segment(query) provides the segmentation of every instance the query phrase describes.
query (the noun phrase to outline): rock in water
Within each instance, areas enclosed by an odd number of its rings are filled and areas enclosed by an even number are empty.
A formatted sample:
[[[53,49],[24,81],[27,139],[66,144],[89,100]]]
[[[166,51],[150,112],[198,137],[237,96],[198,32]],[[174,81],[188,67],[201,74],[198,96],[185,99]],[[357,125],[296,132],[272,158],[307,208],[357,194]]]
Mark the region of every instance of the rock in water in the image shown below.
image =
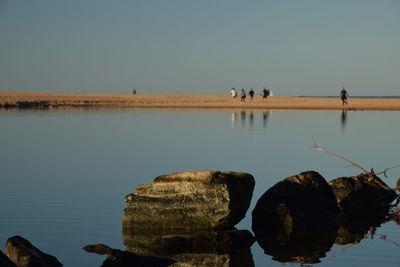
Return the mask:
[[[6,253],[9,258],[16,266],[21,267],[54,267],[63,266],[57,259],[57,258],[51,255],[44,253],[34,246],[27,240],[19,236],[13,236],[7,240],[6,245]]]
[[[0,266],[3,267],[18,267],[3,253],[0,249]]]
[[[266,236],[269,238],[278,238],[283,242],[290,238],[290,234],[294,231],[298,232],[317,231],[331,230],[337,228],[337,215],[339,210],[337,206],[335,195],[330,187],[323,177],[318,173],[314,171],[308,171],[286,178],[279,182],[264,193],[258,201],[252,213],[252,227],[257,240]]]
[[[192,172],[177,173],[156,177],[152,184],[141,185],[137,187],[135,192],[126,196],[126,205],[124,210],[123,221],[124,229],[135,228],[174,229],[216,229],[231,228],[244,218],[250,204],[255,182],[252,175],[245,173],[226,172],[214,171],[198,171]]]
[[[360,175],[351,177],[339,177],[329,182],[329,184],[333,190],[340,208],[341,208],[345,215],[352,219],[361,220],[367,217],[374,218],[381,216],[385,216],[389,210],[389,204],[394,201],[397,195],[394,190],[392,190],[380,179],[376,175],[371,179],[371,175],[361,174]]]

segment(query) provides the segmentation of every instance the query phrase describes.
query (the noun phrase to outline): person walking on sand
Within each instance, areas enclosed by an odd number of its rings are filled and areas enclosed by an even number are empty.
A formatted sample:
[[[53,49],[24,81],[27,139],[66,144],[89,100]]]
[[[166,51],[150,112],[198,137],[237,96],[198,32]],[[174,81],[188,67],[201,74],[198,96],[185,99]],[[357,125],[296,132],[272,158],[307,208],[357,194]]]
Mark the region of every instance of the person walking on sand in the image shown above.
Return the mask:
[[[249,91],[250,101],[253,101],[254,93],[255,93],[253,88],[251,87]]]
[[[341,91],[340,94],[340,96],[342,101],[342,105],[346,105],[345,104],[347,105],[347,102],[348,94],[345,88],[343,86]]]
[[[245,102],[246,96],[246,94],[243,88],[242,87],[241,94],[241,102]]]
[[[265,86],[262,91],[263,102],[265,99],[266,101],[269,94],[268,90],[266,88]]]
[[[230,93],[232,97],[232,101],[234,101],[237,97],[237,92],[235,88],[232,88],[230,92]]]

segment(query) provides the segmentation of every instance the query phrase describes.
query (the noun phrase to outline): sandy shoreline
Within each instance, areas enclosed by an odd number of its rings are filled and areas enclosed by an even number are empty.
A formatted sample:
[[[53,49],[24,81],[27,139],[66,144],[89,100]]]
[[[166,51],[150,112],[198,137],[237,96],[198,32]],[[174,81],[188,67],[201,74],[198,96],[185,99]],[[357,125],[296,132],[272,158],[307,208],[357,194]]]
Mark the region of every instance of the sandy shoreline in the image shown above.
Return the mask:
[[[320,110],[400,110],[400,99],[394,98],[349,98],[348,105],[343,106],[339,98],[300,97],[280,96],[273,96],[264,101],[261,96],[255,96],[252,102],[248,97],[245,103],[240,102],[239,98],[233,101],[230,95],[214,94],[201,95],[193,94],[141,94],[137,95],[121,94],[74,94],[40,93],[4,92],[0,92],[0,108],[33,108],[37,107],[48,108],[91,107],[121,107],[172,108],[216,108],[239,109],[297,109]]]

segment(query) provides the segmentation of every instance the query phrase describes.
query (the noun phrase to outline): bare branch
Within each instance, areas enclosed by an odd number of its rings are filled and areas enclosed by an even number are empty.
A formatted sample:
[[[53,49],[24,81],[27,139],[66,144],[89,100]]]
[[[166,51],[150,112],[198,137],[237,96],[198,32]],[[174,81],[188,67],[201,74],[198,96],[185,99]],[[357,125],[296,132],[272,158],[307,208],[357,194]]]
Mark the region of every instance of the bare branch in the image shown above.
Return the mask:
[[[380,187],[387,190],[400,190],[400,185],[394,188],[391,188],[386,185],[379,179],[378,179],[377,175],[382,174],[386,175],[386,171],[391,169],[393,168],[400,167],[400,164],[389,168],[387,168],[383,171],[378,173],[375,173],[371,167],[371,171],[368,171],[364,168],[358,164],[334,152],[332,152],[321,147],[317,144],[316,140],[312,135],[313,144],[312,148],[313,148],[319,151],[332,155],[341,159],[362,170],[362,174],[363,173],[369,176],[368,181],[370,183],[374,183]]]
[[[376,173],[376,175],[385,174],[383,175],[387,178],[386,172],[391,169],[400,167],[400,163],[399,165],[395,165],[395,166],[389,168],[385,168],[383,171]]]
[[[317,150],[334,156],[346,161],[347,162],[351,164],[351,165],[356,167],[360,169],[364,172],[364,173],[369,174],[371,173],[358,164],[338,154],[334,152],[329,151],[319,146],[316,141],[314,137],[312,137],[313,141],[314,144],[312,148],[316,149]]]

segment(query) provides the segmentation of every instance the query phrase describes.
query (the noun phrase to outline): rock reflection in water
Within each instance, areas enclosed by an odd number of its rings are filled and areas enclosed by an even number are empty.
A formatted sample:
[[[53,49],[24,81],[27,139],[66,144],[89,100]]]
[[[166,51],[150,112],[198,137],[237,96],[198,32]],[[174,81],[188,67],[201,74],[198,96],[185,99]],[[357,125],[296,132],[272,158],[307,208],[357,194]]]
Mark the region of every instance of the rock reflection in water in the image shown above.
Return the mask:
[[[169,258],[178,261],[172,266],[254,266],[254,264],[250,248],[254,241],[254,237],[249,231],[245,230],[217,231],[208,230],[192,231],[170,230],[166,231],[160,230],[141,230],[124,229],[123,236],[123,240],[126,247],[126,250],[141,255]]]
[[[339,227],[338,231],[308,232],[291,232],[289,235],[285,234],[281,234],[275,235],[261,229],[255,230],[256,239],[260,247],[264,249],[264,253],[272,256],[274,261],[296,263],[313,264],[321,262],[321,259],[327,256],[327,252],[329,252],[334,244],[342,246],[353,246],[359,243],[369,235],[373,237],[378,227],[382,221],[357,222],[353,221]]]
[[[328,252],[334,243],[335,239],[335,233],[326,232],[320,233],[292,233],[289,238],[285,237],[281,240],[282,236],[277,236],[276,238],[272,238],[269,236],[256,236],[258,244],[263,248],[265,253],[273,256],[273,260],[281,262],[303,263],[308,264],[312,264],[320,262],[320,259],[326,256],[326,252]]]

